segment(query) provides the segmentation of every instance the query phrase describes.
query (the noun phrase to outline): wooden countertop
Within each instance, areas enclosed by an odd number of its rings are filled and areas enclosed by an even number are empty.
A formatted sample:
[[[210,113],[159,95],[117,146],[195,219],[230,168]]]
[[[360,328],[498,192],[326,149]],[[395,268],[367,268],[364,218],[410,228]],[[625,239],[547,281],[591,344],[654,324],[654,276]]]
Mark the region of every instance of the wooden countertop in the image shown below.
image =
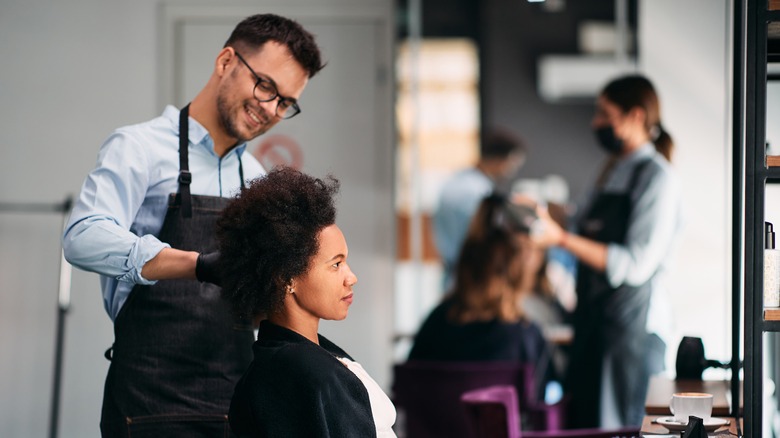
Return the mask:
[[[644,417],[643,424],[642,423],[641,433],[654,434],[667,434],[673,436],[679,436],[680,432],[670,431],[663,426],[655,423],[654,421],[662,416],[655,416],[649,415]],[[708,432],[708,436],[722,437],[737,436],[737,429],[736,424],[733,418],[721,417],[717,418],[725,418],[729,420],[729,424],[712,432]],[[740,418],[740,425],[742,425],[742,421]],[[645,435],[650,437],[653,435]]]
[[[672,394],[679,392],[701,392],[713,394],[713,410],[712,415],[716,417],[727,417],[730,412],[730,381],[726,380],[676,380],[661,376],[653,376],[650,381],[645,404],[646,414],[659,416],[670,415],[669,404]],[[740,412],[742,409],[742,386],[740,392]]]

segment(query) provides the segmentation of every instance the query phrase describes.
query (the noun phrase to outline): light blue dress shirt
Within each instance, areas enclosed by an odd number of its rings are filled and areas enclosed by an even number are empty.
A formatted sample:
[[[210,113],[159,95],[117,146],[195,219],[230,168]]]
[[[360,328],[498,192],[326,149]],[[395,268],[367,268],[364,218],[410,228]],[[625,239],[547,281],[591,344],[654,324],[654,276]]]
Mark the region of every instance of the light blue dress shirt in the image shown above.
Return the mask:
[[[101,274],[101,285],[105,309],[114,320],[135,284],[147,285],[156,283],[141,277],[143,265],[169,245],[157,239],[165,217],[169,195],[178,192],[179,158],[179,110],[168,105],[161,116],[144,123],[120,128],[113,132],[100,148],[96,166],[88,175],[76,200],[63,236],[63,247],[66,259],[76,267]],[[192,174],[191,194],[228,197],[235,195],[240,187],[239,155],[243,164],[244,177],[247,182],[266,173],[258,161],[249,154],[244,154],[246,144],[239,145],[221,158],[214,151],[213,141],[206,129],[190,116],[189,123],[189,167]]]
[[[680,183],[668,162],[657,152],[652,144],[647,143],[635,152],[617,162],[604,184],[602,189],[606,192],[626,193],[634,169],[638,162],[651,159],[652,163],[644,169],[638,180],[634,198],[632,198],[633,208],[628,227],[625,244],[608,243],[606,275],[612,287],[617,287],[623,284],[638,286],[650,280],[653,275],[665,266],[667,258],[671,255],[682,227],[682,203]]]
[[[449,288],[453,280],[454,268],[471,221],[481,201],[493,191],[495,184],[489,177],[476,168],[469,168],[458,172],[446,182],[441,191],[437,208],[433,215],[434,237],[436,246],[444,265],[444,289]]]

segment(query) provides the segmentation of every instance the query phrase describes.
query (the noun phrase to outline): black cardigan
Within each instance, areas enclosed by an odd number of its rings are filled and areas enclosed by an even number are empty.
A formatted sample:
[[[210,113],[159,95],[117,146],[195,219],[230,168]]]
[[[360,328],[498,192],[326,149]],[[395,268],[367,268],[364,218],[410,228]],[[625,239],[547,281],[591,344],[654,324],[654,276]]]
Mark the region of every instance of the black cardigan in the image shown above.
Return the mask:
[[[376,437],[376,431],[367,390],[360,379],[341,362],[335,356],[352,359],[346,352],[319,334],[319,346],[297,333],[264,320],[259,327],[258,339],[253,346],[254,359],[249,368],[236,386],[229,413],[231,430],[240,437]]]

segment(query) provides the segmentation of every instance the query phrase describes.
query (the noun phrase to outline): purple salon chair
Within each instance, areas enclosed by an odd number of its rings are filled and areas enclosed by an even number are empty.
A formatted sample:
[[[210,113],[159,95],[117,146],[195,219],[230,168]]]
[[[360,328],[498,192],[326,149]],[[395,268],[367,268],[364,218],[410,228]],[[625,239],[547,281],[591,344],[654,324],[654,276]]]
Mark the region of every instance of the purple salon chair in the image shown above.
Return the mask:
[[[534,365],[515,362],[454,362],[410,361],[405,363],[395,365],[392,397],[402,419],[401,425],[404,429],[406,438],[430,438],[445,437],[449,438],[470,437],[464,409],[460,399],[464,392],[488,386],[499,385],[508,385],[523,395],[523,409],[530,414],[524,417],[529,428],[559,430],[565,422],[563,404],[547,405],[535,401]]]
[[[577,429],[550,431],[526,431],[520,429],[520,423],[521,407],[519,406],[517,392],[513,385],[495,385],[487,387],[467,391],[461,395],[460,401],[465,410],[467,428],[472,438],[640,438],[640,432],[639,427],[614,429]]]

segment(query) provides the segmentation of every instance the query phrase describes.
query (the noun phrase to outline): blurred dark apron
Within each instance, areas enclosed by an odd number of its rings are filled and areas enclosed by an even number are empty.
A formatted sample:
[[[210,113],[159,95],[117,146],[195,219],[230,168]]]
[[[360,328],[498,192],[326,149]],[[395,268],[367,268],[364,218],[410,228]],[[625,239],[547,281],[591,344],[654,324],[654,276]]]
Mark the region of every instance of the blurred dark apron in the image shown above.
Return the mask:
[[[252,360],[253,331],[250,323],[237,321],[231,314],[228,303],[222,300],[219,286],[194,280],[162,280],[151,286],[135,285],[114,323],[115,342],[106,355],[111,361],[105,386],[101,422],[102,437],[230,437],[227,415],[235,385]],[[229,199],[190,194],[189,185],[191,179],[188,169],[188,105],[180,113],[180,162],[179,193],[171,195],[159,239],[174,248],[186,251],[209,252],[216,250],[215,221]],[[239,162],[242,188],[244,184]]]
[[[574,336],[566,382],[566,390],[572,396],[567,416],[571,427],[600,427],[600,407],[603,383],[613,393],[618,410],[617,415],[624,426],[641,425],[644,415],[644,405],[649,375],[646,356],[646,348],[650,335],[645,331],[651,295],[650,281],[638,287],[625,285],[614,288],[610,286],[605,275],[582,263],[578,263],[577,288],[578,301],[574,316]],[[595,198],[589,211],[579,223],[579,235],[606,244],[613,243],[624,244],[633,207],[631,199],[641,172],[651,160],[639,162],[634,169],[626,192],[617,194],[600,192]],[[609,374],[602,375],[605,368]]]

